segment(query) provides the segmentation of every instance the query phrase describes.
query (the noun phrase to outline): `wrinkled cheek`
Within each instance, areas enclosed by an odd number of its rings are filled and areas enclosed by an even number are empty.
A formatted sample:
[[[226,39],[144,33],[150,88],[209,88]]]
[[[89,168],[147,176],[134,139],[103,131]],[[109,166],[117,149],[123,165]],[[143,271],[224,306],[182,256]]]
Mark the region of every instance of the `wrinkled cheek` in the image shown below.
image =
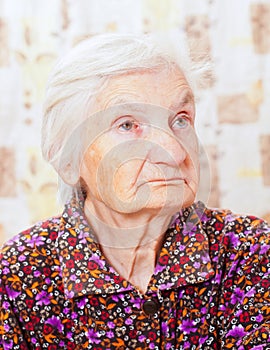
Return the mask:
[[[147,183],[141,187],[138,184],[144,170],[144,160],[140,159],[132,159],[120,164],[119,166],[108,168],[100,168],[99,175],[98,190],[101,200],[108,206],[122,212],[135,212],[147,207],[149,203],[151,203],[156,193]],[[160,193],[160,201],[164,203],[166,202],[167,194],[166,190]]]
[[[200,177],[200,168],[199,159],[196,159],[198,160],[193,161],[193,174],[194,172],[193,179],[194,185],[197,186],[199,185]]]
[[[158,165],[155,165],[143,159],[138,158],[134,158],[126,161],[119,165],[113,172],[113,168],[110,174],[113,174],[113,178],[112,182],[113,186],[112,190],[119,199],[130,202],[136,197],[137,199],[142,196],[142,192],[141,188],[144,188],[144,192],[148,181],[154,179],[165,179],[167,175],[163,173],[163,172]],[[151,193],[151,186],[147,191],[150,196]],[[145,196],[143,196],[143,197],[145,201]],[[144,184],[144,186],[141,185]]]
[[[190,174],[191,172],[191,179],[193,183],[198,185],[200,176],[200,172],[199,151],[199,146],[198,139],[194,131],[191,131],[187,136],[183,142],[184,147],[188,156],[188,162],[187,162],[189,169]]]
[[[119,200],[124,201],[131,202],[136,194],[137,190],[137,180],[139,176],[142,166],[142,159],[132,159],[134,160],[129,160],[121,164],[114,169],[111,170],[112,184],[112,190],[115,195]]]
[[[126,168],[126,172],[120,171],[121,167],[117,166],[115,161],[108,159],[103,158],[99,162],[92,160],[94,162],[90,162],[85,166],[81,167],[82,170],[81,175],[88,189],[90,196],[104,203],[108,206],[114,208],[121,206],[127,201],[128,195],[128,190],[131,186],[132,181],[131,176],[127,174],[128,170]]]
[[[197,160],[196,164],[194,161],[193,163],[192,172],[191,170],[191,175],[188,181],[188,185],[192,192],[193,192],[195,196],[197,192],[199,187],[200,177],[200,170],[199,163]]]

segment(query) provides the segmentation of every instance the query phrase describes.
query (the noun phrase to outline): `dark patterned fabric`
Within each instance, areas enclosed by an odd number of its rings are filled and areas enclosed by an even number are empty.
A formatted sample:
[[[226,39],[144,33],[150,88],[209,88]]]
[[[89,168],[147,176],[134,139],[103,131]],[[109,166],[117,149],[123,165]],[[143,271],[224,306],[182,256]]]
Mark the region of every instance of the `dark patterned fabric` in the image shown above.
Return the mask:
[[[46,349],[50,350],[67,349],[190,349],[246,349],[261,350],[270,349],[270,229],[264,221],[252,216],[237,216],[228,211],[206,209],[200,202],[178,213],[174,218],[164,237],[164,243],[157,259],[157,264],[146,293],[142,295],[134,286],[120,276],[106,260],[87,222],[82,209],[83,203],[73,199],[65,208],[63,215],[39,223],[15,237],[3,247],[1,258],[1,282],[0,349]]]

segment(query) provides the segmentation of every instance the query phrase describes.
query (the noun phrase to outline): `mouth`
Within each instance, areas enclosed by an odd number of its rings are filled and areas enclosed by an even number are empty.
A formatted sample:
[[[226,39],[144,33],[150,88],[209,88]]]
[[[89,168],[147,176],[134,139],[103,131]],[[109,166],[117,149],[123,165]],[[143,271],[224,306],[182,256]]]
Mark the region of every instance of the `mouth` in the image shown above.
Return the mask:
[[[181,178],[175,177],[177,178],[170,178],[166,179],[162,178],[152,179],[146,180],[141,182],[138,187],[139,187],[146,184],[152,184],[169,185],[176,185],[180,183],[186,183],[186,179],[182,178]]]

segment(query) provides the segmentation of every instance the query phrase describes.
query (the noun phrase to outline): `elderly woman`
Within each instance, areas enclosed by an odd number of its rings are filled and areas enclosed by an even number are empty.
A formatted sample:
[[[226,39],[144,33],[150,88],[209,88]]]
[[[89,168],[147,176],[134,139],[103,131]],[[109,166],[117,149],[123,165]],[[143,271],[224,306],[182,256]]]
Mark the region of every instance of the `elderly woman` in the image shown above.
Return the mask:
[[[57,64],[49,80],[44,110],[43,137],[43,154],[60,175],[60,195],[66,202],[63,214],[38,223],[3,246],[1,258],[1,349],[258,349],[270,349],[270,293],[269,228],[265,222],[252,216],[238,216],[229,211],[208,209],[200,202],[195,202],[199,179],[198,145],[194,124],[195,114],[194,97],[186,59],[163,50],[147,37],[101,35],[81,43]]]

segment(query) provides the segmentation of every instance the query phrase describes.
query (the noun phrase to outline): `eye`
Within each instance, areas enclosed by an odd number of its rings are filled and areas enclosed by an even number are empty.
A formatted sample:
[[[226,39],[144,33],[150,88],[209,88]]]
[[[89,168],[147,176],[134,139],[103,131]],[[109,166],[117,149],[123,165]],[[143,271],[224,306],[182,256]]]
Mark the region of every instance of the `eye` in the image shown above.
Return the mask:
[[[176,119],[175,118],[172,124],[172,128],[177,129],[183,129],[187,127],[190,123],[190,121],[187,115],[185,114],[180,114],[182,115],[178,115]]]
[[[139,127],[138,123],[133,120],[129,119],[125,120],[121,123],[118,124],[118,129],[121,131],[125,132],[135,130]]]

